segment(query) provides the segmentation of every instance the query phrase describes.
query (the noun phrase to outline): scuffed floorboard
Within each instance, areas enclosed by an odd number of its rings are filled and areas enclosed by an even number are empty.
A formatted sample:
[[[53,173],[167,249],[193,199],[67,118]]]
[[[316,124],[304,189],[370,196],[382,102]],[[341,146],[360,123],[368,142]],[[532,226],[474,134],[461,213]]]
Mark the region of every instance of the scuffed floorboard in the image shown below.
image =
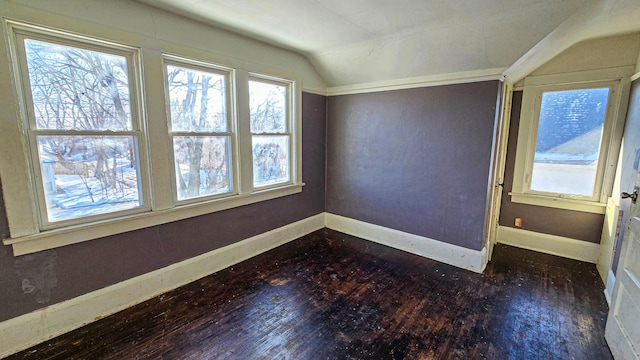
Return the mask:
[[[496,245],[493,258],[483,274],[477,274],[329,230],[322,230],[234,266],[10,357],[16,359],[439,359],[612,359],[603,337],[607,307],[595,265],[501,245]]]

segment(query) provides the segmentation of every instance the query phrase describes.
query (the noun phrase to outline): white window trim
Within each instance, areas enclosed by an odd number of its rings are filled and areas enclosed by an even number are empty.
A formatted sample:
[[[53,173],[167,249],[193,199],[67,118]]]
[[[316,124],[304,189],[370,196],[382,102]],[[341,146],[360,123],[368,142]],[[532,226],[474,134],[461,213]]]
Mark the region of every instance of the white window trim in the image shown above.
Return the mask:
[[[4,26],[11,69],[11,80],[16,100],[15,115],[20,121],[5,121],[0,124],[0,152],[13,155],[0,168],[7,216],[11,237],[3,240],[4,245],[11,245],[15,256],[36,252],[166,223],[299,193],[304,185],[302,181],[301,82],[298,75],[271,69],[264,71],[258,63],[251,74],[290,81],[291,101],[292,160],[291,182],[264,189],[242,185],[252,183],[252,176],[238,175],[239,189],[247,189],[222,198],[206,198],[199,202],[179,203],[174,202],[171,180],[175,165],[169,161],[172,150],[168,143],[168,117],[164,105],[160,110],[158,104],[165,104],[164,66],[163,62],[164,56],[192,59],[200,59],[207,64],[211,58],[222,67],[233,69],[234,77],[229,79],[235,86],[235,102],[232,106],[238,117],[239,134],[243,132],[243,127],[248,125],[248,87],[249,71],[233,59],[222,59],[220,55],[167,43],[166,47],[179,50],[166,55],[142,42],[137,44],[134,37],[116,35],[114,41],[98,40],[106,38],[100,34],[78,35],[65,31],[4,19]],[[149,164],[141,174],[144,178],[143,191],[148,208],[142,213],[120,213],[112,217],[50,229],[45,229],[40,225],[35,183],[39,180],[33,178],[30,165],[30,150],[23,121],[26,115],[19,67],[15,51],[16,30],[55,37],[67,38],[85,43],[94,42],[101,46],[114,45],[136,49],[141,55],[140,67],[136,76],[139,82],[140,100],[141,137],[140,156],[149,156]],[[237,152],[241,167],[249,167],[249,173],[239,170],[241,174],[252,174],[251,147]]]
[[[286,87],[286,107],[285,111],[287,130],[285,133],[275,134],[273,135],[286,135],[290,137],[289,146],[289,180],[285,182],[255,186],[253,182],[253,166],[251,170],[252,187],[253,191],[261,191],[288,185],[293,184],[299,177],[295,170],[300,168],[296,165],[300,159],[297,158],[295,148],[296,129],[300,128],[293,119],[296,118],[294,111],[297,109],[292,105],[295,104],[294,82],[289,80],[257,73],[249,73],[248,81],[256,81]],[[249,134],[242,134],[245,138],[247,142],[252,143],[254,133],[249,129]],[[253,152],[250,157],[253,159]]]
[[[284,187],[263,192],[259,192],[243,195],[237,195],[227,198],[187,205],[166,210],[161,210],[84,224],[35,233],[23,236],[4,239],[4,245],[12,245],[14,256],[22,255],[82,242],[112,235],[149,227],[229,209],[289,195],[300,193],[304,184],[285,186]]]
[[[149,211],[150,207],[148,177],[148,170],[146,137],[142,130],[144,121],[141,109],[142,99],[140,88],[140,55],[138,49],[126,46],[108,43],[92,43],[76,37],[66,36],[53,37],[47,34],[16,29],[15,33],[16,59],[16,66],[20,67],[20,79],[22,94],[21,105],[24,116],[23,123],[29,145],[27,149],[29,156],[28,162],[32,177],[37,180],[32,184],[37,194],[35,208],[38,215],[38,225],[43,230],[47,230],[85,223],[89,221],[98,221],[110,218]],[[59,130],[37,129],[35,122],[35,117],[31,90],[28,85],[30,81],[27,67],[26,54],[24,43],[24,39],[30,39],[122,56],[127,59],[130,104],[131,110],[132,130],[114,131],[67,131],[65,135],[89,135],[93,132],[95,136],[133,136],[137,139],[136,154],[138,173],[139,196],[140,206],[126,210],[52,222],[48,221],[42,178],[41,167],[38,152],[33,150],[37,148],[36,136],[41,135],[63,135]]]
[[[512,202],[578,211],[603,214],[606,209],[606,201],[611,194],[623,131],[630,88],[630,77],[633,73],[633,67],[620,67],[607,69],[552,75],[535,76],[526,78],[524,88],[517,145],[513,184],[513,190],[509,193]],[[595,196],[589,199],[560,194],[537,193],[530,190],[529,180],[532,170],[535,151],[539,113],[540,97],[543,91],[562,90],[581,87],[611,87],[612,91],[609,98],[609,108],[607,112],[603,132],[602,145],[596,182],[596,189]]]
[[[164,54],[163,59],[164,88],[165,92],[168,135],[167,139],[170,150],[170,163],[175,167],[175,154],[172,141],[175,136],[179,136],[186,135],[186,132],[171,130],[171,111],[169,101],[169,96],[167,66],[177,66],[195,70],[220,74],[225,75],[225,79],[226,95],[225,93],[227,124],[228,129],[226,133],[230,140],[229,149],[231,153],[228,160],[231,166],[231,172],[230,177],[231,183],[231,191],[223,194],[205,195],[179,200],[177,190],[177,174],[173,170],[171,179],[173,191],[173,202],[177,205],[197,203],[205,201],[225,198],[243,193],[239,188],[239,170],[237,164],[240,164],[238,151],[237,120],[235,108],[235,70],[227,67],[172,55]],[[200,133],[192,133],[192,135],[199,136],[218,136],[213,132],[204,132]]]

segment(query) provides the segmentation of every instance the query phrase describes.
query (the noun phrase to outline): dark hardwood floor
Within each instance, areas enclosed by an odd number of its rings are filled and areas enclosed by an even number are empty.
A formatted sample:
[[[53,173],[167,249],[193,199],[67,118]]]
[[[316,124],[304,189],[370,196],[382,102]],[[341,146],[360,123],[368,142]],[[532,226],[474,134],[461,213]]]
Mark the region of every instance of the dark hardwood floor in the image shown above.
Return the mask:
[[[329,230],[322,230],[276,249],[12,356],[8,359],[393,359],[612,359],[603,337],[607,310],[602,285],[594,265],[501,245],[496,246],[493,259],[483,274],[473,273]]]

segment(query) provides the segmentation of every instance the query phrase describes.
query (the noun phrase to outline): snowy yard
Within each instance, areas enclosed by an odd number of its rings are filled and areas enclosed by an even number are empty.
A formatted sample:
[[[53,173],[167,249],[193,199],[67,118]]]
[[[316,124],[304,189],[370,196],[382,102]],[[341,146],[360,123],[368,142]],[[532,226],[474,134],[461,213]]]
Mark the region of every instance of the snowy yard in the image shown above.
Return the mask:
[[[137,170],[130,166],[130,161],[123,159],[119,159],[116,169],[115,184],[107,185],[96,177],[87,177],[83,174],[55,174],[55,191],[50,191],[46,195],[48,205],[49,221],[56,221],[101,214],[134,208],[141,205],[137,180]],[[74,162],[74,165],[80,164],[95,168],[95,161],[91,162]],[[54,166],[51,164],[42,164],[46,166]],[[47,179],[43,179],[46,183]]]

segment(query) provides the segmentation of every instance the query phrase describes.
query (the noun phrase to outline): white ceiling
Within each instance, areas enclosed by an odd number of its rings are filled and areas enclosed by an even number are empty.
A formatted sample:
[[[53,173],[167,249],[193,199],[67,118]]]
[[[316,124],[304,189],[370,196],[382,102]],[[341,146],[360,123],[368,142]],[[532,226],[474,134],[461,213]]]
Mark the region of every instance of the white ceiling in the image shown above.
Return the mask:
[[[134,0],[139,2],[302,53],[309,59],[329,87],[334,87],[419,77],[440,76],[444,74],[506,73],[516,78],[524,76],[522,69],[532,70],[571,45],[588,38],[640,30],[640,0],[270,0]]]

